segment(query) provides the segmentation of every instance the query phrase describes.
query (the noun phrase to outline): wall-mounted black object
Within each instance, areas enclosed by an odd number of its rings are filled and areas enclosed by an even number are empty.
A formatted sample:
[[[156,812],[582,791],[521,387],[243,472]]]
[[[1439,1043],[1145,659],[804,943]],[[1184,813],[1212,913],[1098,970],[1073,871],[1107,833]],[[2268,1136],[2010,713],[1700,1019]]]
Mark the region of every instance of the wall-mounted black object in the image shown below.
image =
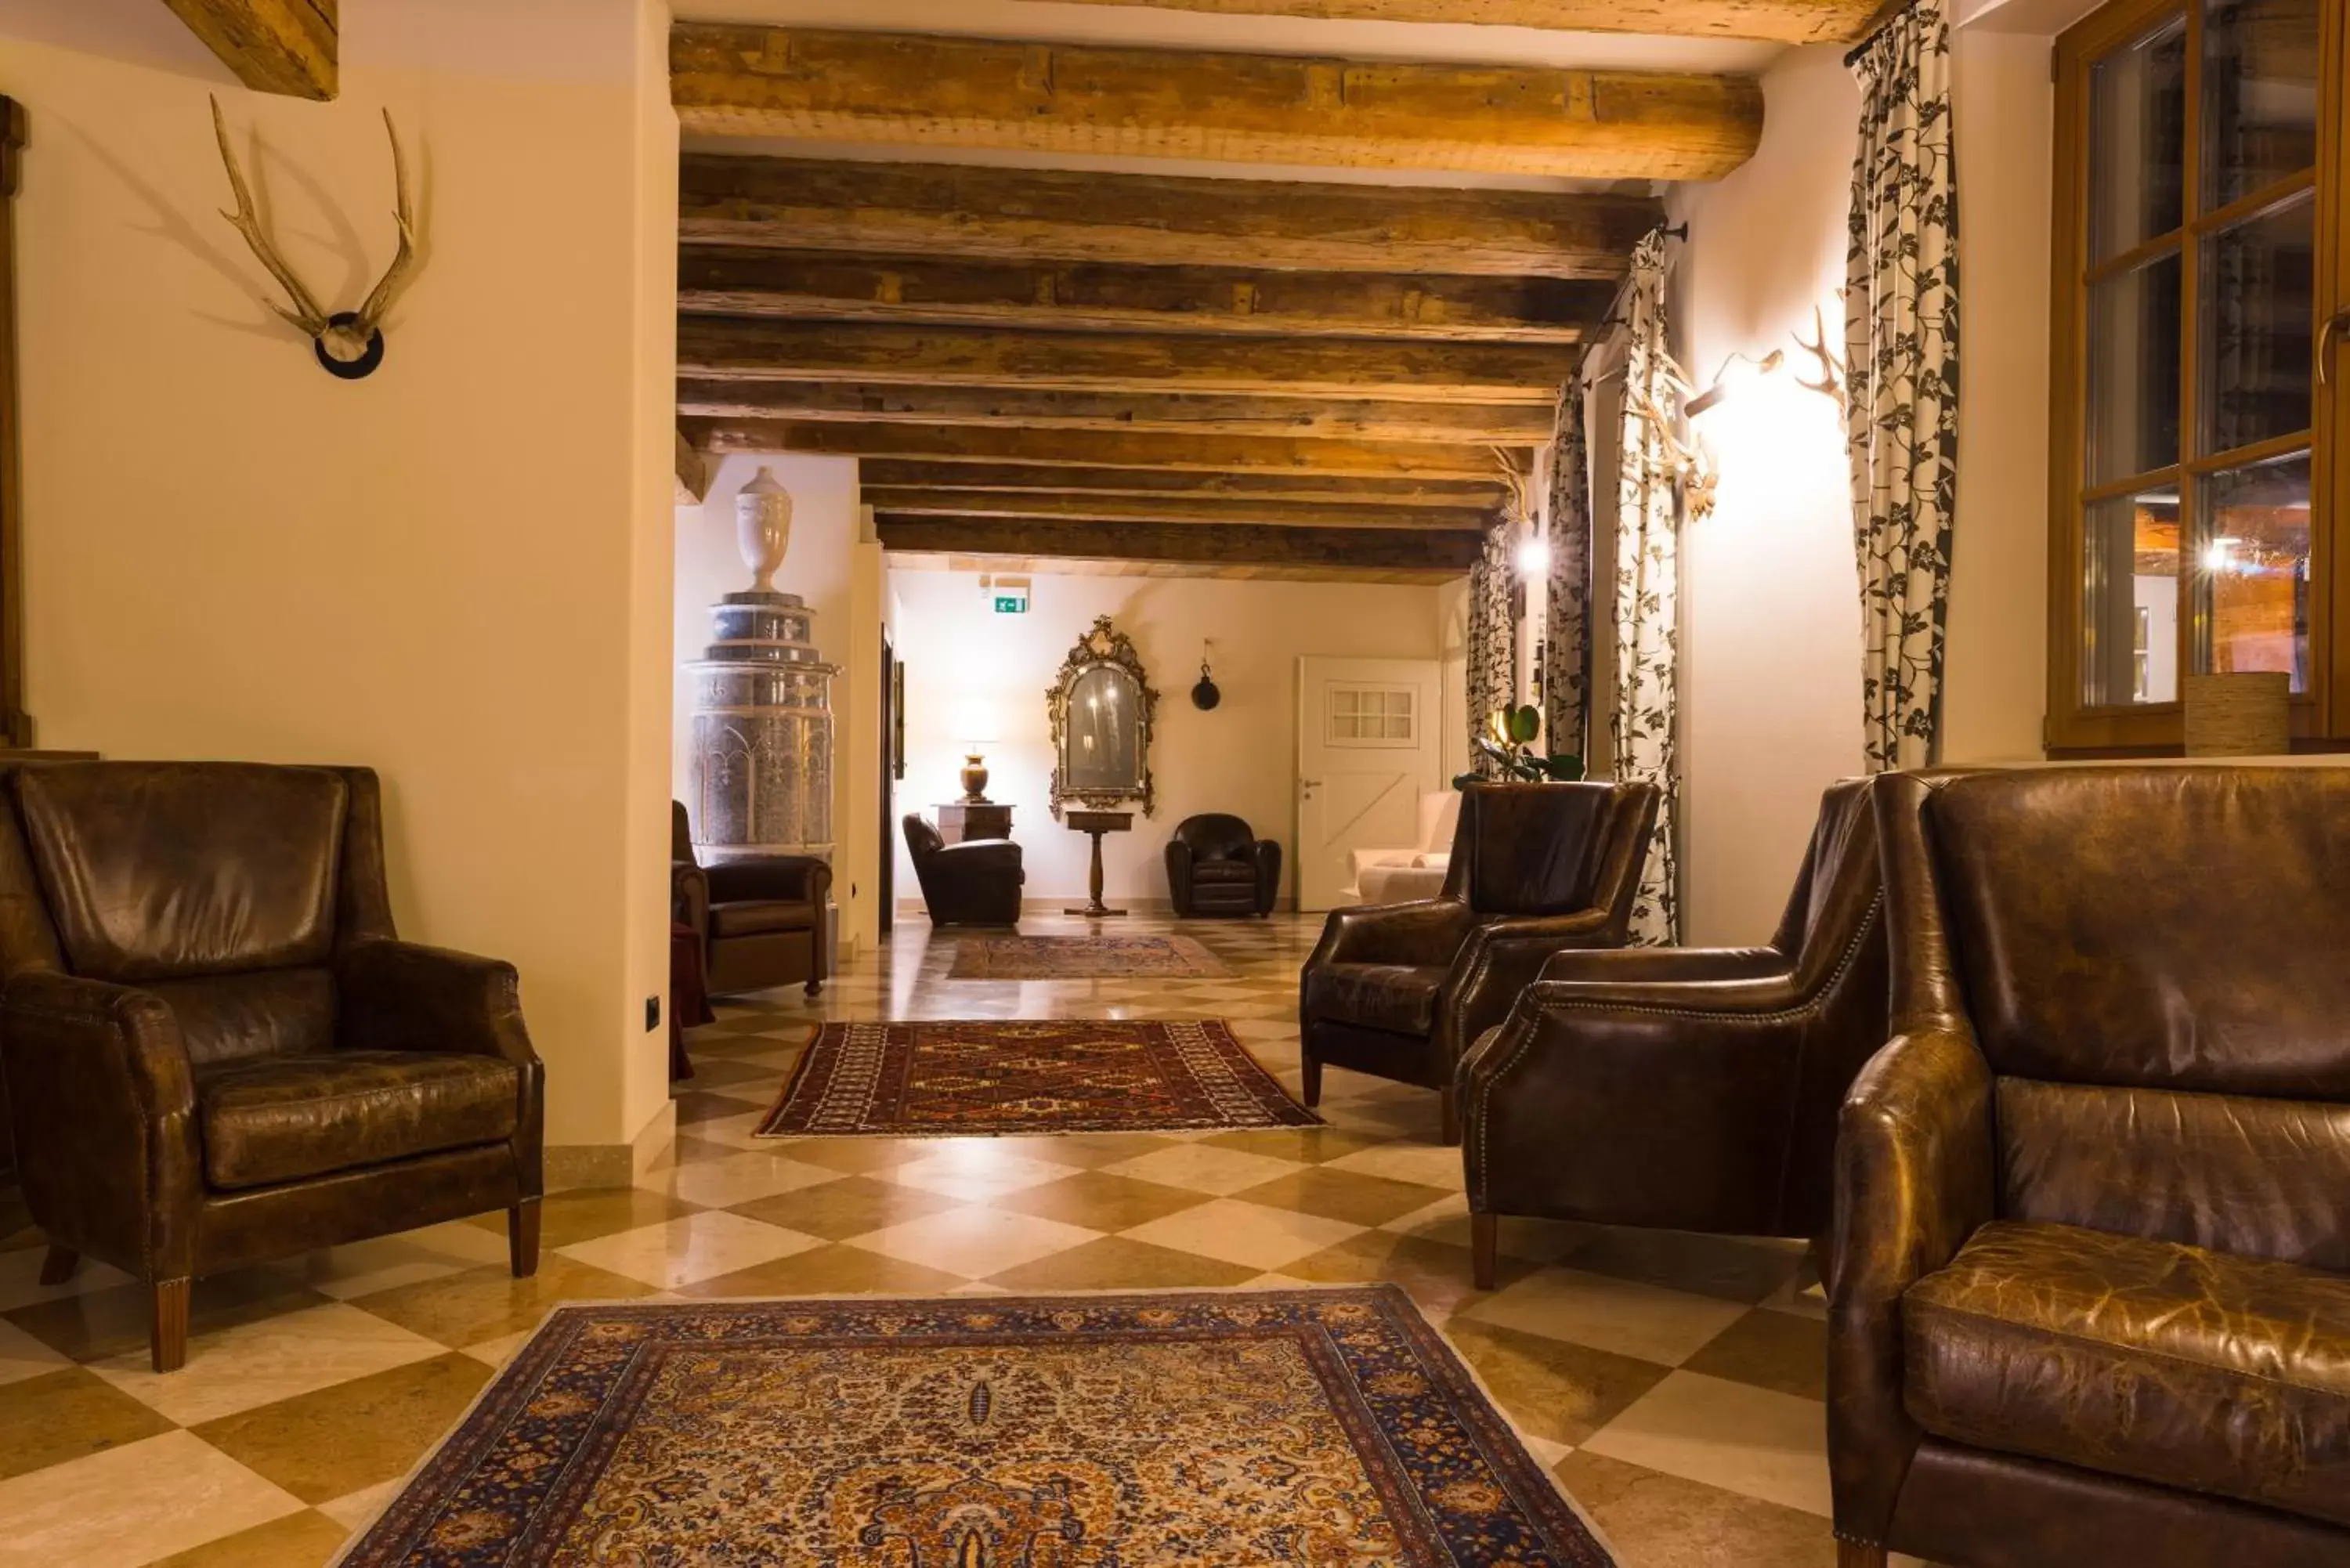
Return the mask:
[[[1220,689],[1212,679],[1205,643],[1200,678],[1191,690],[1191,696],[1195,707],[1201,711],[1212,711],[1220,704],[1222,694]]]

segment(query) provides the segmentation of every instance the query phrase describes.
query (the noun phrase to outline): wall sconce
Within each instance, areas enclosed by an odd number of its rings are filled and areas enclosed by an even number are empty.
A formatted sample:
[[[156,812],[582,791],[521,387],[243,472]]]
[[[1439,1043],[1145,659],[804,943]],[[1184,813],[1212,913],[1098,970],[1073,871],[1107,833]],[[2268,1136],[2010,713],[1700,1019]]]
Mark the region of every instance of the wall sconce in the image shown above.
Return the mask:
[[[1551,563],[1551,551],[1547,539],[1539,534],[1531,534],[1519,543],[1515,556],[1517,572],[1522,580],[1547,576]]]

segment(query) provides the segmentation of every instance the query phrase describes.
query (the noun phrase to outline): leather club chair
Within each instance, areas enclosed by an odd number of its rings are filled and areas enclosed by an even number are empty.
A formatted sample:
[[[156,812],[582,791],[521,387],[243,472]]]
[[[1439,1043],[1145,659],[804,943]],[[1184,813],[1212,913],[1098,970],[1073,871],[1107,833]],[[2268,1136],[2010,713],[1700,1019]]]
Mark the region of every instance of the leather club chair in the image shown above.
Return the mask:
[[[1884,1563],[1887,1549],[1963,1565],[2277,1568],[2350,1563],[2350,774],[2335,769],[2170,767],[2066,769],[1880,781],[1876,803],[1887,881],[1893,1037],[1860,1075],[1843,1108],[1836,1162],[1835,1262],[1830,1294],[1828,1430],[1835,1530],[1846,1568]]]
[[[1276,841],[1257,838],[1247,821],[1228,814],[1207,814],[1191,816],[1179,825],[1164,853],[1173,912],[1177,917],[1267,916],[1273,911],[1279,890],[1283,850]]]
[[[1318,1105],[1324,1067],[1330,1064],[1440,1091],[1443,1142],[1460,1142],[1454,1075],[1464,1047],[1499,1022],[1552,955],[1570,949],[1620,947],[1625,940],[1658,807],[1658,791],[1648,784],[1471,784],[1464,792],[1443,893],[1434,899],[1334,910],[1302,972],[1300,1009],[1305,1104]]]
[[[808,998],[816,996],[826,980],[828,953],[825,927],[832,871],[824,860],[806,856],[769,856],[700,866],[696,859],[687,812],[681,801],[672,801],[672,918],[698,932],[703,952],[705,993],[721,996],[800,983]]]
[[[377,779],[370,770],[200,763],[74,762],[12,769],[0,817],[0,1053],[10,1085],[25,1201],[51,1244],[42,1279],[61,1283],[88,1254],[139,1277],[152,1293],[152,1365],[162,1373],[183,1364],[192,1280],[288,1254],[504,1209],[515,1276],[536,1272],[542,1189],[542,1068],[523,1026],[515,970],[506,963],[397,940],[389,908]]]
[[[1887,988],[1881,874],[1867,780],[1849,780],[1828,790],[1786,909],[1768,947],[1735,950],[1627,949],[1565,952],[1550,959],[1500,1027],[1477,1041],[1460,1068],[1476,1285],[1493,1288],[1498,1215],[1520,1215],[1725,1234],[1827,1238],[1832,1212],[1834,1139],[1844,1093],[1887,1037]]]
[[[1014,926],[1018,921],[1024,875],[1019,845],[1004,839],[975,840],[948,846],[936,828],[918,814],[907,814],[902,820],[903,832],[929,915],[934,925]]]

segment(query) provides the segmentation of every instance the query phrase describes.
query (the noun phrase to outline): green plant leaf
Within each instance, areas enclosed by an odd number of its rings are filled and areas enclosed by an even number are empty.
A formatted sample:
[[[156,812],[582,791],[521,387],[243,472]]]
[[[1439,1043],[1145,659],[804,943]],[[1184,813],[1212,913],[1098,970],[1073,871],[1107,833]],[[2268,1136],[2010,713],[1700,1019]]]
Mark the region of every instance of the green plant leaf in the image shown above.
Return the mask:
[[[1544,759],[1544,765],[1548,777],[1553,780],[1562,782],[1577,782],[1585,777],[1585,764],[1582,757],[1575,754],[1555,754]]]
[[[1530,705],[1523,705],[1510,711],[1507,722],[1509,740],[1520,744],[1531,743],[1539,735],[1541,725],[1540,711]]]

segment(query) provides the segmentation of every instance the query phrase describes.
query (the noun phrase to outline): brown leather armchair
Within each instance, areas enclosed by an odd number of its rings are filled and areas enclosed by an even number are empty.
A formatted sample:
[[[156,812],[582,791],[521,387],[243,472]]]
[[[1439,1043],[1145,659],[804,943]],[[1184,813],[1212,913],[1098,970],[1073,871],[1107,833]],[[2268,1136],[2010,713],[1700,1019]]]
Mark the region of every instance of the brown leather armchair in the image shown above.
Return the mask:
[[[1839,1106],[1857,1070],[1884,1043],[1888,1011],[1881,880],[1868,780],[1848,780],[1828,790],[1793,893],[1770,946],[1738,950],[1629,949],[1565,952],[1550,959],[1500,1027],[1481,1038],[1462,1062],[1459,1077],[1476,1284],[1493,1286],[1497,1215],[1511,1214],[1729,1234],[1826,1238],[1832,1210],[1833,1150]]]
[[[1014,926],[1019,919],[1024,875],[1020,846],[1007,839],[974,840],[948,846],[936,828],[918,814],[907,814],[901,826],[931,920],[936,925]]]
[[[1658,792],[1648,784],[1477,784],[1465,789],[1443,894],[1435,899],[1334,910],[1302,972],[1300,1009],[1305,1104],[1317,1105],[1326,1064],[1439,1090],[1443,1141],[1460,1142],[1454,1075],[1464,1046],[1498,1023],[1551,956],[1574,948],[1620,947],[1625,939],[1657,810]]]
[[[87,1253],[136,1275],[152,1290],[152,1364],[161,1372],[183,1362],[192,1279],[295,1252],[504,1208],[515,1275],[536,1271],[542,1176],[542,1068],[525,1031],[511,965],[397,940],[388,905],[377,779],[369,770],[215,763],[87,762],[14,770],[0,818],[0,1032],[26,1205],[51,1243],[43,1279],[62,1282]]]
[[[1173,913],[1180,918],[1222,916],[1267,916],[1273,911],[1279,891],[1283,851],[1278,842],[1257,838],[1246,820],[1226,814],[1206,814],[1191,816],[1179,825],[1164,853]]]
[[[697,863],[686,806],[672,800],[672,919],[696,931],[703,952],[705,992],[717,997],[801,982],[806,996],[816,996],[827,975],[828,947],[825,929],[832,871],[824,860],[806,856],[766,856],[702,867]]]
[[[2136,766],[1886,780],[1877,787],[1892,955],[1893,1039],[1862,1072],[1844,1106],[1836,1159],[1836,1243],[1829,1331],[1829,1441],[1836,1532],[1846,1568],[1883,1564],[1888,1548],[1956,1564],[2262,1568],[2350,1563],[2350,772]]]

